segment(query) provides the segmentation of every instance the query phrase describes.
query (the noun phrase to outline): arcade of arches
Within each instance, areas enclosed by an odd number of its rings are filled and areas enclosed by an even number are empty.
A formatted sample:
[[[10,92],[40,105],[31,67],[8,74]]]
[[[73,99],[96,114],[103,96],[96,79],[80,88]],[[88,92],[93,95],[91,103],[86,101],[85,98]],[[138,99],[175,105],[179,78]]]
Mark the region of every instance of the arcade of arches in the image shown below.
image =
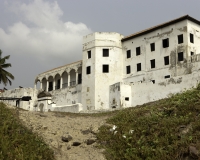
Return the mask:
[[[80,68],[73,68],[69,70],[63,70],[65,71],[49,74],[47,76],[47,74],[40,77],[37,77],[35,81],[35,89],[38,81],[39,83],[40,81],[40,89],[42,89],[46,91],[50,91],[60,89],[66,88],[68,87],[77,85],[82,83],[82,67],[78,67]]]

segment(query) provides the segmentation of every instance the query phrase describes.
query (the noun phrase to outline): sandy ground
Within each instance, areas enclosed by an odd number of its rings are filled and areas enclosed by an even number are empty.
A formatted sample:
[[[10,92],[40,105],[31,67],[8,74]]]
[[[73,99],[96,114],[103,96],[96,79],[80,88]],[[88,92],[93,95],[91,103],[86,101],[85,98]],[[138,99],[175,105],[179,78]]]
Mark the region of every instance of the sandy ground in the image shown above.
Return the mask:
[[[35,132],[39,133],[44,139],[46,143],[50,145],[51,148],[53,148],[57,160],[105,160],[105,158],[102,154],[103,150],[96,147],[97,145],[96,141],[95,133],[98,132],[98,128],[105,123],[106,116],[102,117],[79,116],[67,115],[63,115],[59,113],[50,112],[44,113],[25,111],[19,110],[19,117],[27,127],[31,128]],[[74,141],[77,144],[76,142],[82,143],[78,146],[73,146]],[[67,137],[70,142],[65,142],[62,140],[62,136],[65,141]],[[87,144],[87,142],[91,142],[93,144]],[[70,141],[71,136],[72,138]]]

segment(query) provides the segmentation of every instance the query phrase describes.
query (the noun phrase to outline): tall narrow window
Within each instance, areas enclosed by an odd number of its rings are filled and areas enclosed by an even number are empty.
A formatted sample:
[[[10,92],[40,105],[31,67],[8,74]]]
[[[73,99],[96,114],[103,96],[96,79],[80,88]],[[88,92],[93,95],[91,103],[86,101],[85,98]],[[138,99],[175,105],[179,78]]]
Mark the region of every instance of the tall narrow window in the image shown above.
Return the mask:
[[[141,71],[141,63],[138,63],[137,66],[137,72],[140,71]]]
[[[163,39],[163,48],[165,48],[169,47],[169,38],[165,38],[167,39]]]
[[[178,61],[183,61],[184,59],[184,57],[183,52],[179,52],[178,55]]]
[[[137,47],[136,50],[136,56],[140,55],[141,53],[140,47]]]
[[[86,74],[90,74],[91,72],[91,68],[92,67],[88,66],[86,68]]]
[[[151,59],[153,60],[150,60],[151,66],[151,68],[155,68],[155,59]]]
[[[103,57],[109,57],[109,49],[103,49]]]
[[[105,73],[109,73],[109,65],[103,65],[102,68],[102,72]]]
[[[164,63],[165,65],[169,65],[169,56],[165,56],[164,59]]]
[[[131,58],[131,50],[127,50],[127,59],[130,58]]]
[[[151,43],[151,45],[150,43],[151,51],[155,51],[155,43]]]
[[[88,59],[92,58],[91,57],[91,51],[86,52],[88,53]]]
[[[131,73],[131,69],[130,65],[128,66],[126,66],[126,73],[129,74]]]
[[[183,43],[183,34],[179,35],[178,36],[178,44],[179,44]]]
[[[193,34],[190,33],[190,42],[193,43],[194,43],[194,38]]]

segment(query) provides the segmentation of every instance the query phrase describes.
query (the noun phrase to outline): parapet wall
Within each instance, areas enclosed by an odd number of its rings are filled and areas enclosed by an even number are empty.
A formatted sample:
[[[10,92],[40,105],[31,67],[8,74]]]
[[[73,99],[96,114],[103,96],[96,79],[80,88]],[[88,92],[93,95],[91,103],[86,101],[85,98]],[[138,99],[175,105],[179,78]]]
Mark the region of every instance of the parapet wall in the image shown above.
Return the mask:
[[[33,100],[27,101],[21,101],[19,105],[19,107],[24,109],[27,110],[31,110],[32,112],[35,103],[37,100],[37,98],[38,90],[33,88],[15,88],[17,89],[8,90],[4,92],[0,93],[0,96],[3,97],[21,98],[24,96],[31,96],[31,99]],[[4,100],[4,102],[14,106],[16,106],[16,101],[14,100]]]

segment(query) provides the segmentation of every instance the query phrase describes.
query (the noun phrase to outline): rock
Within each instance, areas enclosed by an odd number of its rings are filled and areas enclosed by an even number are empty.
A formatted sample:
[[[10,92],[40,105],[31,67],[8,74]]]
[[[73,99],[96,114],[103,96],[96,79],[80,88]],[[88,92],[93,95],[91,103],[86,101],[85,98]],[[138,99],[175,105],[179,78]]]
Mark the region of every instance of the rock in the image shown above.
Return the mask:
[[[44,114],[40,114],[40,117],[46,117],[48,116]]]
[[[99,131],[98,127],[94,127],[91,132],[92,133],[96,135]]]
[[[94,138],[89,138],[91,139],[87,139],[86,142],[87,145],[90,145],[96,142],[96,139]]]
[[[192,157],[196,159],[200,158],[199,157],[199,151],[195,148],[197,147],[191,146],[189,146],[189,152],[191,156]]]
[[[61,139],[63,142],[68,142],[72,140],[73,139],[71,135],[66,135],[68,136],[62,136]]]
[[[43,128],[45,131],[48,127],[47,126],[43,126]]]
[[[77,142],[73,142],[72,146],[77,146],[81,145],[81,143],[76,141]]]
[[[68,138],[67,137],[63,137],[62,135],[61,140],[64,142],[69,142]]]
[[[81,133],[85,135],[91,133],[91,130],[89,129],[85,129],[87,130],[82,130]]]

